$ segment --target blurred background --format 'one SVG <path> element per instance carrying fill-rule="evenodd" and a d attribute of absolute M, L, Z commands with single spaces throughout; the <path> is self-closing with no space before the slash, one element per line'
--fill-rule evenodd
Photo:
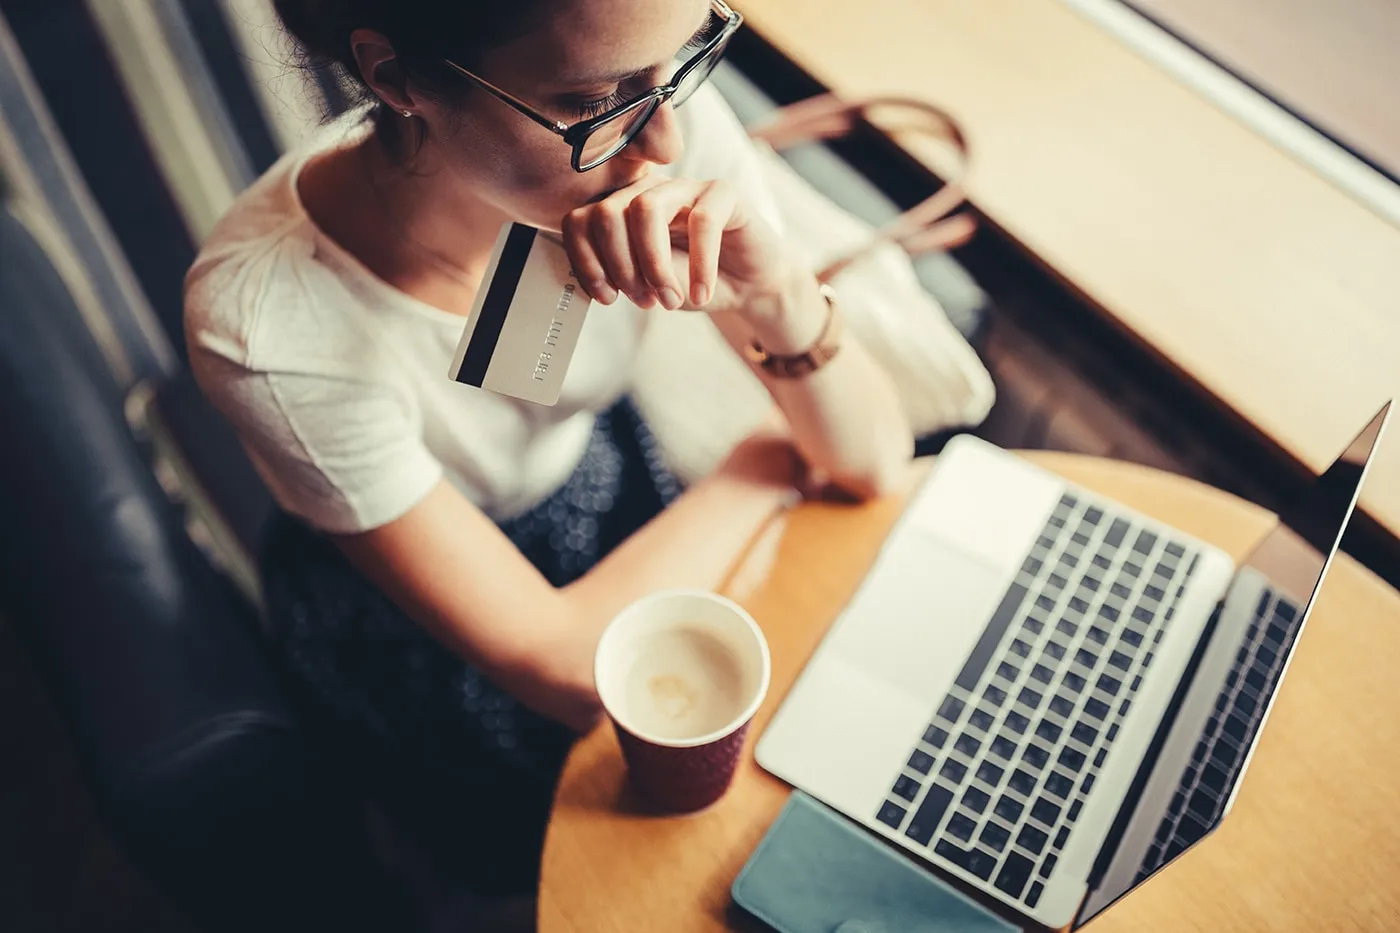
<path fill-rule="evenodd" d="M 258 583 L 250 557 L 270 501 L 228 430 L 200 397 L 182 366 L 181 281 L 201 242 L 235 196 L 322 120 L 346 106 L 336 75 L 300 68 L 265 0 L 0 0 L 0 482 L 0 897 L 0 928 L 9 931 L 164 931 L 370 928 L 428 889 L 355 800 L 333 799 L 317 788 L 322 755 L 298 717 L 296 696 L 265 662 L 258 623 Z M 1301 465 L 1120 328 L 991 223 L 967 247 L 918 260 L 919 277 L 994 372 L 1000 401 L 977 433 L 1007 447 L 1061 449 L 1134 460 L 1197 478 L 1283 510 L 1309 477 Z M 1224 65 L 1391 179 L 1399 169 L 1400 7 L 1392 1 L 1133 0 L 1173 36 Z M 854 213 L 877 223 L 938 187 L 928 170 L 876 135 L 800 149 L 787 157 L 813 184 Z M 822 89 L 813 77 L 751 30 L 743 32 L 715 80 L 745 120 Z M 1363 516 L 1348 535 L 1346 549 L 1395 583 L 1395 537 Z M 934 453 L 947 438 L 927 437 L 919 449 Z"/>

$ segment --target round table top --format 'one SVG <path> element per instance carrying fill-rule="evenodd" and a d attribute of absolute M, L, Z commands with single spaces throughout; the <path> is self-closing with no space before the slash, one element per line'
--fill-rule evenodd
<path fill-rule="evenodd" d="M 904 493 L 859 506 L 808 502 L 789 513 L 727 589 L 763 626 L 772 654 L 772 686 L 750 733 L 750 745 L 726 797 L 701 814 L 676 817 L 651 813 L 628 786 L 615 735 L 605 724 L 582 740 L 569 758 L 558 789 L 543 856 L 539 912 L 540 933 L 665 930 L 675 933 L 753 928 L 731 902 L 730 885 L 785 802 L 791 788 L 757 767 L 751 747 L 831 622 L 852 595 L 908 496 L 929 465 L 916 463 Z M 1296 887 L 1265 884 L 1246 894 L 1222 885 L 1221 879 L 1253 879 L 1231 866 L 1265 858 L 1296 835 L 1300 826 L 1263 818 L 1241 839 L 1242 812 L 1248 811 L 1258 764 L 1251 771 L 1234 812 L 1214 835 L 1096 921 L 1096 930 L 1139 929 L 1155 909 L 1196 918 L 1200 929 L 1317 929 L 1333 925 L 1334 892 L 1316 902 L 1316 923 L 1296 924 L 1309 910 L 1277 908 Z M 1192 480 L 1137 465 L 1077 455 L 1037 452 L 1024 456 L 1054 472 L 1243 557 L 1275 521 L 1270 512 Z M 1302 741 L 1300 731 L 1313 725 L 1305 710 L 1284 709 L 1308 672 L 1298 670 L 1280 697 L 1256 762 L 1282 740 Z M 1400 796 L 1389 792 L 1393 771 L 1373 765 L 1359 777 L 1397 818 L 1387 836 L 1391 867 L 1377 876 L 1376 885 L 1394 890 L 1390 873 L 1400 862 Z M 1348 561 L 1333 572 L 1372 586 L 1356 595 L 1400 620 L 1400 599 L 1388 588 Z M 1199 899 L 1201 888 L 1217 891 L 1230 922 L 1218 922 L 1180 906 L 1173 893 L 1183 884 Z M 1374 684 L 1363 679 L 1357 689 L 1390 689 L 1392 709 L 1400 695 L 1385 667 Z M 1400 718 L 1385 725 L 1392 738 L 1389 765 L 1400 761 Z M 1400 625 L 1390 626 L 1391 657 L 1400 656 Z M 1303 771 L 1297 780 L 1335 780 L 1334 772 Z M 1317 825 L 1318 838 L 1336 840 L 1332 820 Z M 1310 668 L 1303 658 L 1321 653 L 1298 651 L 1293 668 Z M 1316 873 L 1299 864 L 1286 874 L 1316 878 Z M 1386 901 L 1400 918 L 1400 893 Z M 1350 652 L 1355 646 L 1342 642 L 1329 650 Z M 1199 928 L 1186 920 L 1170 928 Z M 1271 758 L 1294 760 L 1285 750 Z M 1376 887 L 1363 891 L 1374 900 Z"/>

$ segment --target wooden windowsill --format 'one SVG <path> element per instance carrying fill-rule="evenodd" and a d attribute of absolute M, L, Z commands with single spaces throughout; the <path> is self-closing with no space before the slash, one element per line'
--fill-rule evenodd
<path fill-rule="evenodd" d="M 756 30 L 820 81 L 842 94 L 885 92 L 923 95 L 941 103 L 965 124 L 974 151 L 969 193 L 978 209 L 1113 318 L 1302 463 L 1320 472 L 1389 397 L 1400 397 L 1400 230 L 1149 63 L 1058 0 L 869 0 L 856 8 L 829 0 L 750 0 L 742 9 Z M 1390 432 L 1369 478 L 1361 507 L 1400 537 L 1400 434 Z"/>

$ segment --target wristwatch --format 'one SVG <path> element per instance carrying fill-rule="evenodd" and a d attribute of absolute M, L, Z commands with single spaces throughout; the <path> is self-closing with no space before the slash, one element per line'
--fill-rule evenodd
<path fill-rule="evenodd" d="M 827 317 L 822 329 L 811 348 L 799 354 L 780 355 L 771 353 L 754 340 L 747 349 L 747 357 L 773 377 L 789 379 L 802 377 L 810 374 L 831 360 L 840 349 L 843 329 L 834 291 L 827 283 L 819 283 L 819 291 L 827 305 Z"/>

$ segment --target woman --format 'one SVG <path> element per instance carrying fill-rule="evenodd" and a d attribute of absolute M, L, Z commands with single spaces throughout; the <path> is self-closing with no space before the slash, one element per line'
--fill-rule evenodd
<path fill-rule="evenodd" d="M 840 310 L 780 237 L 754 153 L 733 115 L 704 81 L 740 18 L 717 0 L 277 0 L 282 22 L 312 57 L 337 62 L 362 90 L 369 110 L 328 127 L 246 191 L 209 240 L 187 280 L 186 335 L 202 389 L 232 422 L 281 507 L 262 558 L 273 640 L 387 808 L 438 854 L 496 892 L 532 886 L 554 780 L 571 740 L 600 717 L 590 665 L 599 630 L 627 602 L 663 586 L 715 587 L 748 540 L 809 474 L 861 498 L 889 489 L 911 457 L 911 432 L 889 379 L 854 338 L 840 335 Z M 559 232 L 585 291 L 600 304 L 589 316 L 557 406 L 537 406 L 451 382 L 444 376 L 501 224 L 510 219 Z M 775 401 L 774 427 L 741 443 L 714 472 L 682 493 L 627 395 L 629 369 L 651 314 L 704 312 L 736 352 L 745 353 Z"/>

